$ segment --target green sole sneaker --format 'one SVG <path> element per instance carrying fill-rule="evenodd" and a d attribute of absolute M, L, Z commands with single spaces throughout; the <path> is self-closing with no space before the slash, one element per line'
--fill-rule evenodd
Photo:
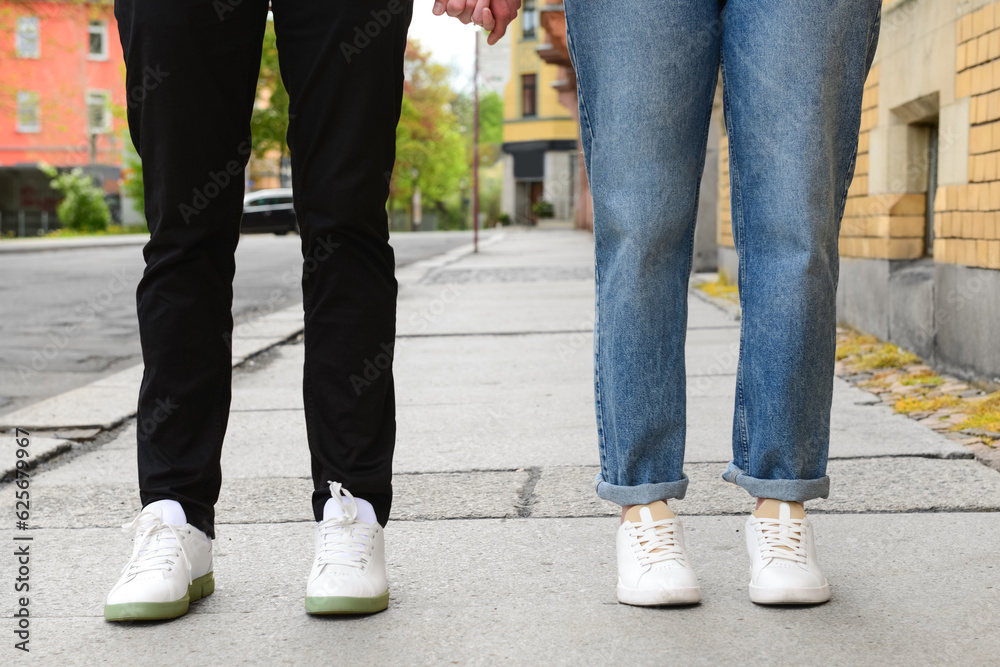
<path fill-rule="evenodd" d="M 189 585 L 188 590 L 184 597 L 175 601 L 166 602 L 126 603 L 106 605 L 104 609 L 104 616 L 107 621 L 142 621 L 165 620 L 176 618 L 185 614 L 188 610 L 190 602 L 196 601 L 213 593 L 215 588 L 214 573 L 210 572 L 205 575 L 196 579 Z"/>
<path fill-rule="evenodd" d="M 305 606 L 307 613 L 315 615 L 360 614 L 368 614 L 380 612 L 387 608 L 389 599 L 389 589 L 376 597 L 347 597 L 343 596 L 321 597 L 305 597 Z"/>

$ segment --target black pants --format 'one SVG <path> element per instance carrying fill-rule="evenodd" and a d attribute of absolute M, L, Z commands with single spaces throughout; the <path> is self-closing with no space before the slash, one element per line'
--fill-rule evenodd
<path fill-rule="evenodd" d="M 232 284 L 242 208 L 244 168 L 250 155 L 250 124 L 269 0 L 116 0 L 115 9 L 125 56 L 129 128 L 143 164 L 146 216 L 152 237 L 143 250 L 146 266 L 136 294 L 145 369 L 138 399 L 138 467 L 142 504 L 170 498 L 181 503 L 190 523 L 214 537 L 214 508 L 221 486 L 220 460 L 231 400 Z M 295 208 L 301 231 L 305 324 L 304 405 L 314 484 L 312 503 L 317 521 L 329 496 L 328 480 L 339 481 L 354 494 L 371 502 L 382 525 L 387 521 L 391 502 L 391 465 L 395 434 L 392 357 L 397 289 L 385 207 L 395 156 L 395 130 L 400 114 L 406 34 L 412 12 L 412 0 L 272 0 L 282 77 L 290 96 L 289 131 Z M 276 452 L 290 443 L 273 442 Z"/>

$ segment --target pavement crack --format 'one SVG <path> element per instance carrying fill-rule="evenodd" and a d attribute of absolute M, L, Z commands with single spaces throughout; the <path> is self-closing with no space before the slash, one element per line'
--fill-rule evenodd
<path fill-rule="evenodd" d="M 464 337 L 482 337 L 515 336 L 554 335 L 579 334 L 592 334 L 594 329 L 533 330 L 484 332 L 451 332 L 408 334 L 397 334 L 396 339 L 437 338 Z"/>
<path fill-rule="evenodd" d="M 518 499 L 516 504 L 517 514 L 518 518 L 528 518 L 531 516 L 533 507 L 536 499 L 534 491 L 542 473 L 541 468 L 535 467 L 523 469 L 529 474 L 518 494 Z"/>

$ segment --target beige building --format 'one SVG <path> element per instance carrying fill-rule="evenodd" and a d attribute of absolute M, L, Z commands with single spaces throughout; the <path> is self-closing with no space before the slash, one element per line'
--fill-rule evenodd
<path fill-rule="evenodd" d="M 504 121 L 503 134 L 504 172 L 501 208 L 514 222 L 529 223 L 536 221 L 532 208 L 539 202 L 546 202 L 552 206 L 553 218 L 570 221 L 574 216 L 574 205 L 580 185 L 577 172 L 578 125 L 570 110 L 560 102 L 558 89 L 560 68 L 543 60 L 542 54 L 551 49 L 546 31 L 539 19 L 540 2 L 526 0 L 514 22 L 509 26 L 507 39 L 511 39 L 510 60 L 510 76 L 504 92 Z"/>
<path fill-rule="evenodd" d="M 902 345 L 939 366 L 967 377 L 1000 378 L 1000 3 L 983 0 L 885 0 L 879 48 L 865 89 L 856 173 L 847 200 L 840 241 L 841 267 L 838 314 L 841 321 Z M 736 259 L 731 232 L 727 143 L 723 137 L 720 164 L 720 221 L 718 234 L 720 266 L 735 276 Z"/>

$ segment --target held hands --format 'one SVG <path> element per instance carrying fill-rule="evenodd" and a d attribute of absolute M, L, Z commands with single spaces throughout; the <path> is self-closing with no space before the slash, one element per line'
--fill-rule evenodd
<path fill-rule="evenodd" d="M 509 24 L 514 20 L 521 5 L 521 0 L 435 0 L 432 12 L 439 16 L 445 13 L 458 19 L 463 23 L 467 24 L 471 21 L 489 31 L 488 44 L 493 45 L 503 37 Z"/>

